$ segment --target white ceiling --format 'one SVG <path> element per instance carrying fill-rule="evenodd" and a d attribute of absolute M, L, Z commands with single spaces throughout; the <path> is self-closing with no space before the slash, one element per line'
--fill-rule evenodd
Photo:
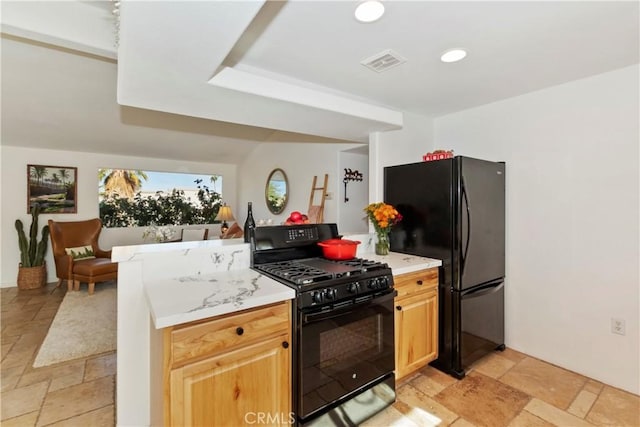
<path fill-rule="evenodd" d="M 2 39 L 2 142 L 22 140 L 46 146 L 54 138 L 56 148 L 73 149 L 95 143 L 98 151 L 200 160 L 206 155 L 218 155 L 210 160 L 237 164 L 256 143 L 277 140 L 323 140 L 298 134 L 365 142 L 370 132 L 401 128 L 403 112 L 436 117 L 637 63 L 639 59 L 639 3 L 610 1 L 534 2 L 385 1 L 386 13 L 377 23 L 361 24 L 352 17 L 357 1 L 122 1 L 118 62 L 78 55 L 9 37 Z M 31 2 L 31 9 L 20 14 L 20 2 L 2 2 L 2 32 L 108 57 L 111 41 L 98 41 L 96 34 L 108 34 L 113 25 L 109 2 L 73 2 L 91 12 L 71 15 L 56 6 L 70 7 L 69 2 Z M 389 48 L 407 58 L 407 62 L 380 74 L 361 66 L 361 60 Z M 460 63 L 446 64 L 439 61 L 440 52 L 453 47 L 465 47 L 470 54 Z M 93 31 L 71 33 L 68 20 L 81 15 L 84 20 L 100 14 Z"/>

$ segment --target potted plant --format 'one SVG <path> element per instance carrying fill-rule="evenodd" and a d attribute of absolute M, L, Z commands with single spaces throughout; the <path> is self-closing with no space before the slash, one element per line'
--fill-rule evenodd
<path fill-rule="evenodd" d="M 37 238 L 38 228 L 38 219 L 40 211 L 39 205 L 35 204 L 31 209 L 31 214 L 32 218 L 29 236 L 29 241 L 27 241 L 22 221 L 18 219 L 14 222 L 18 235 L 19 248 L 21 253 L 21 260 L 19 266 L 17 282 L 19 289 L 31 289 L 40 287 L 45 285 L 47 277 L 46 264 L 44 259 L 48 242 L 49 228 L 46 224 L 42 229 L 40 242 Z"/>

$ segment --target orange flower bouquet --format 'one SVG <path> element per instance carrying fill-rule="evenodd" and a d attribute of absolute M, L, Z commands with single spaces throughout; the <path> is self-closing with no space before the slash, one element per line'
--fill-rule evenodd
<path fill-rule="evenodd" d="M 402 216 L 392 205 L 381 202 L 369 204 L 364 210 L 373 225 L 377 235 L 378 241 L 375 248 L 376 254 L 381 255 L 387 255 L 389 252 L 389 233 L 394 225 L 398 223 L 402 220 Z"/>

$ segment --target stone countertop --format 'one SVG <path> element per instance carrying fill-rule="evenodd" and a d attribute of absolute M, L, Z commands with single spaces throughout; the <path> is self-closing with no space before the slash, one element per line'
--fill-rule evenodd
<path fill-rule="evenodd" d="M 375 254 L 375 242 L 376 240 L 375 233 L 361 234 L 345 233 L 343 238 L 361 242 L 358 246 L 356 256 L 362 258 L 387 263 L 393 271 L 393 275 L 398 275 L 435 267 L 442 266 L 442 260 L 394 252 L 390 252 L 388 255 L 382 256 Z"/>
<path fill-rule="evenodd" d="M 152 285 L 145 284 L 145 292 L 151 313 L 156 329 L 208 318 L 287 300 L 295 298 L 295 291 L 291 288 L 250 269 L 235 270 L 201 275 L 190 275 L 167 279 L 154 280 Z"/>
<path fill-rule="evenodd" d="M 391 252 L 387 255 L 383 256 L 372 253 L 368 253 L 358 254 L 362 258 L 387 263 L 392 270 L 394 276 L 440 266 L 442 265 L 442 261 L 440 260 L 393 252 Z"/>
<path fill-rule="evenodd" d="M 279 282 L 249 268 L 249 246 L 243 242 L 205 241 L 192 242 L 153 244 L 114 248 L 112 259 L 124 263 L 143 263 L 142 288 L 156 329 L 208 318 L 295 298 L 295 290 Z M 376 255 L 368 245 L 358 253 L 359 257 L 387 263 L 395 275 L 441 266 L 440 260 L 392 252 L 385 256 Z"/>
<path fill-rule="evenodd" d="M 204 240 L 179 242 L 151 243 L 135 245 L 119 246 L 112 247 L 112 254 L 111 261 L 116 262 L 131 261 L 142 256 L 153 254 L 159 254 L 174 253 L 178 251 L 186 252 L 190 250 L 207 249 L 213 250 L 225 248 L 238 247 L 244 244 L 248 248 L 248 244 L 244 243 L 243 239 L 218 239 L 214 240 Z"/>

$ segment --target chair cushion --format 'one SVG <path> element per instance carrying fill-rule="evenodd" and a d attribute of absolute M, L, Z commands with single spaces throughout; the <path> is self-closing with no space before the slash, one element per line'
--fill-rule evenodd
<path fill-rule="evenodd" d="M 191 241 L 206 240 L 204 236 L 208 234 L 206 229 L 183 229 L 182 232 L 182 241 Z"/>
<path fill-rule="evenodd" d="M 66 254 L 71 255 L 74 260 L 81 260 L 86 259 L 95 258 L 95 254 L 91 245 L 87 245 L 83 246 L 66 248 L 65 249 Z"/>
<path fill-rule="evenodd" d="M 90 259 L 86 259 L 74 262 L 73 273 L 85 276 L 97 276 L 112 273 L 117 273 L 118 265 L 119 264 L 111 262 L 109 258 L 94 258 Z"/>

